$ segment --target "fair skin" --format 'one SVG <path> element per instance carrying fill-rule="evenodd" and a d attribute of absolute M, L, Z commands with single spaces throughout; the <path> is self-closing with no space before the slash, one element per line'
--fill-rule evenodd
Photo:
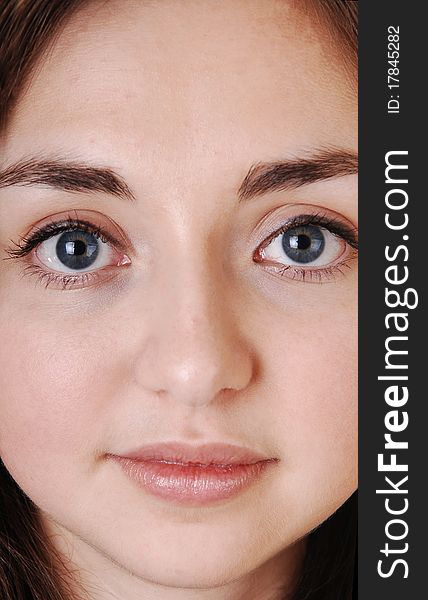
<path fill-rule="evenodd" d="M 279 586 L 290 589 L 302 557 L 305 536 L 332 514 L 357 488 L 356 327 L 357 272 L 354 249 L 339 236 L 325 232 L 325 250 L 318 262 L 280 271 L 289 259 L 277 249 L 255 261 L 254 254 L 268 237 L 296 215 L 319 215 L 350 230 L 357 226 L 356 175 L 346 173 L 295 188 L 271 190 L 240 201 L 237 190 L 254 163 L 314 157 L 326 148 L 357 152 L 356 99 L 338 49 L 327 44 L 328 32 L 312 29 L 312 18 L 298 13 L 291 3 L 262 0 L 223 2 L 187 0 L 183 2 L 115 2 L 90 4 L 70 21 L 29 82 L 1 142 L 1 169 L 29 157 L 54 157 L 111 168 L 125 180 L 136 200 L 130 201 L 102 191 L 69 191 L 39 184 L 0 187 L 0 256 L 39 222 L 50 223 L 71 213 L 124 238 L 124 248 L 110 252 L 127 260 L 98 273 L 99 278 L 64 289 L 56 282 L 46 288 L 33 273 L 22 277 L 23 269 L 36 261 L 35 254 L 0 262 L 0 455 L 13 477 L 40 509 L 45 528 L 60 552 L 79 570 L 92 599 L 233 600 L 277 600 Z M 279 459 L 268 475 L 236 497 L 206 506 L 187 507 L 152 497 L 124 476 L 105 454 L 170 439 L 194 443 L 228 441 Z"/>

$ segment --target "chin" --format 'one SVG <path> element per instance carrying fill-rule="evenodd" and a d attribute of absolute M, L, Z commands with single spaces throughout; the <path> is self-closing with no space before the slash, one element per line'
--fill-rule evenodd
<path fill-rule="evenodd" d="M 112 560 L 141 579 L 168 587 L 195 588 L 212 588 L 224 585 L 245 576 L 259 565 L 264 562 L 265 557 L 253 553 L 249 547 L 245 553 L 237 537 L 231 535 L 229 540 L 223 538 L 216 543 L 215 538 L 206 531 L 206 540 L 210 539 L 210 544 L 204 544 L 190 537 L 165 541 L 165 551 L 150 552 L 152 545 L 146 537 L 146 543 L 130 551 L 131 545 L 121 544 L 121 555 L 115 553 L 113 547 L 109 553 L 105 548 L 103 554 L 110 555 Z"/>
<path fill-rule="evenodd" d="M 252 570 L 251 568 L 246 569 L 242 562 L 239 564 L 234 564 L 230 557 L 224 557 L 220 564 L 216 559 L 205 556 L 204 560 L 191 559 L 182 556 L 183 553 L 187 554 L 185 547 L 180 556 L 173 559 L 166 557 L 158 564 L 152 564 L 141 567 L 137 570 L 130 568 L 130 565 L 123 565 L 127 568 L 137 577 L 155 584 L 167 587 L 204 589 L 219 587 L 238 579 Z"/>

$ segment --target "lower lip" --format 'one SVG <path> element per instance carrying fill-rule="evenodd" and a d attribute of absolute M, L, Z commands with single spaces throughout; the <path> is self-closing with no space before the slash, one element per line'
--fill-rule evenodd
<path fill-rule="evenodd" d="M 162 499 L 188 505 L 203 505 L 230 498 L 238 494 L 249 487 L 259 479 L 269 465 L 276 461 L 266 460 L 252 464 L 232 465 L 210 465 L 202 466 L 191 464 L 170 463 L 159 461 L 140 461 L 122 457 L 111 456 L 119 464 L 127 476 L 153 495 Z"/>

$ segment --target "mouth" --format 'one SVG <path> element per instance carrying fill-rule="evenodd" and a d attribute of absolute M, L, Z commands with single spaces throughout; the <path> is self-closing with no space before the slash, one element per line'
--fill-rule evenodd
<path fill-rule="evenodd" d="M 259 453 L 244 447 L 219 443 L 196 446 L 171 442 L 169 443 L 148 445 L 134 451 L 117 454 L 108 454 L 107 457 L 118 464 L 127 477 L 152 495 L 170 502 L 189 505 L 204 505 L 227 499 L 235 496 L 258 481 L 268 468 L 277 463 L 280 459 L 267 457 Z"/>

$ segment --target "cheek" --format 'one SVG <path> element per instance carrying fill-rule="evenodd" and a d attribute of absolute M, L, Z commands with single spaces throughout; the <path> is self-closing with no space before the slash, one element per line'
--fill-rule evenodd
<path fill-rule="evenodd" d="M 273 406 L 277 417 L 274 421 L 274 435 L 280 446 L 284 464 L 284 489 L 292 490 L 301 506 L 306 497 L 321 511 L 328 507 L 332 511 L 355 490 L 357 483 L 357 443 L 358 421 L 357 376 L 357 326 L 355 313 L 341 310 L 312 318 L 307 313 L 300 323 L 295 319 L 276 346 L 274 363 L 276 368 L 269 376 L 275 383 Z"/>
<path fill-rule="evenodd" d="M 50 323 L 44 320 L 39 323 L 34 315 L 32 322 L 24 322 L 15 317 L 11 323 L 1 323 L 5 342 L 0 348 L 0 455 L 16 480 L 25 487 L 37 479 L 41 486 L 51 482 L 50 474 L 57 474 L 64 468 L 73 470 L 82 462 L 75 459 L 87 456 L 97 439 L 97 427 L 100 405 L 111 385 L 108 375 L 109 371 L 104 368 L 102 378 L 96 376 L 105 359 L 97 336 L 81 334 L 73 326 L 57 323 L 54 318 Z"/>

